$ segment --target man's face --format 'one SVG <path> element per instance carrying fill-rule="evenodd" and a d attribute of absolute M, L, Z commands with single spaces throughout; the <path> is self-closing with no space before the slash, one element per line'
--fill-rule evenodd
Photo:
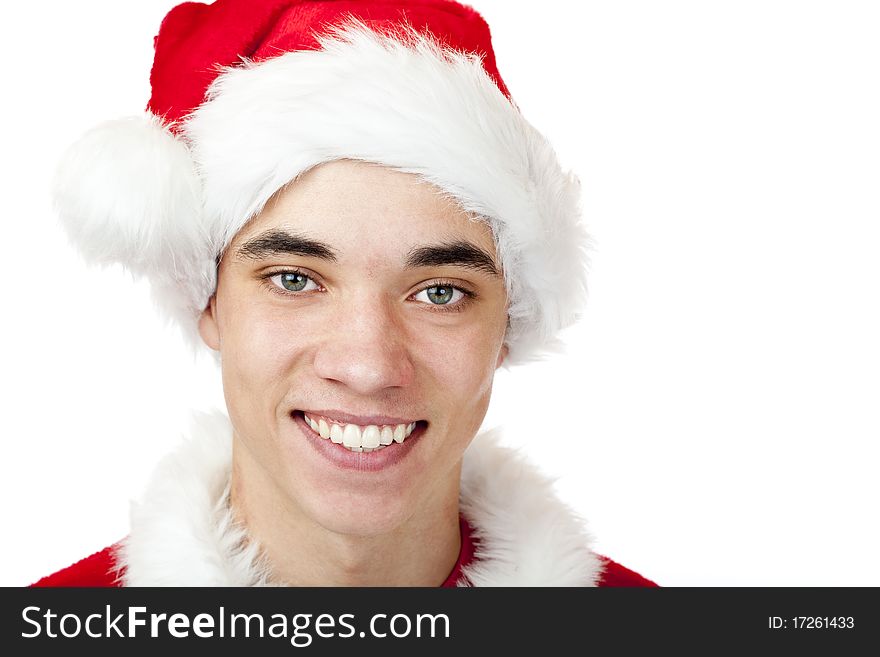
<path fill-rule="evenodd" d="M 276 195 L 234 239 L 219 265 L 217 292 L 199 322 L 204 342 L 221 353 L 224 392 L 235 435 L 234 486 L 247 503 L 274 504 L 278 514 L 297 513 L 339 533 L 369 535 L 393 530 L 419 511 L 457 494 L 461 455 L 479 428 L 488 406 L 494 373 L 504 356 L 507 298 L 489 227 L 473 220 L 431 186 L 410 175 L 372 164 L 342 159 L 316 167 Z"/>

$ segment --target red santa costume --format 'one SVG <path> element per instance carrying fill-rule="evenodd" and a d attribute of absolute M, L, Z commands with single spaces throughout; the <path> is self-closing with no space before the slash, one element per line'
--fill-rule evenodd
<path fill-rule="evenodd" d="M 556 347 L 558 331 L 574 322 L 584 301 L 587 236 L 579 219 L 579 179 L 562 171 L 550 144 L 520 113 L 498 72 L 487 23 L 473 9 L 450 0 L 305 1 L 301 0 L 218 0 L 212 4 L 184 3 L 167 14 L 156 37 L 151 99 L 143 115 L 101 124 L 72 146 L 61 163 L 54 187 L 56 204 L 70 238 L 92 263 L 123 263 L 133 274 L 148 277 L 159 310 L 180 325 L 189 345 L 201 349 L 196 321 L 216 288 L 217 256 L 277 190 L 318 164 L 342 158 L 365 160 L 415 175 L 438 188 L 492 228 L 509 298 L 506 366 L 525 363 Z M 271 569 L 242 526 L 233 522 L 229 501 L 233 429 L 226 414 L 195 414 L 187 441 L 161 462 L 140 504 L 133 508 L 130 533 L 124 540 L 36 583 L 46 586 L 180 585 L 253 586 L 271 582 Z M 583 521 L 555 495 L 551 482 L 517 452 L 500 444 L 496 431 L 477 435 L 464 454 L 460 493 L 461 554 L 443 586 L 650 586 L 654 583 L 593 551 Z"/>

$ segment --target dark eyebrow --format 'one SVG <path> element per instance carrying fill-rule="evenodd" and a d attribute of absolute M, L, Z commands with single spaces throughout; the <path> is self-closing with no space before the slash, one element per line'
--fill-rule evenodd
<path fill-rule="evenodd" d="M 330 246 L 322 242 L 308 238 L 302 235 L 291 233 L 278 229 L 270 229 L 248 240 L 238 248 L 234 257 L 239 260 L 257 260 L 279 254 L 297 255 L 317 258 L 333 262 L 337 262 L 337 256 Z"/>
<path fill-rule="evenodd" d="M 236 250 L 235 258 L 241 260 L 258 260 L 278 254 L 297 255 L 317 258 L 333 262 L 339 261 L 335 251 L 325 243 L 279 229 L 270 229 L 249 239 Z M 470 242 L 461 240 L 452 242 L 419 247 L 410 250 L 407 256 L 405 266 L 409 268 L 440 266 L 459 266 L 483 271 L 494 276 L 501 276 L 492 257 L 483 250 Z"/>
<path fill-rule="evenodd" d="M 494 276 L 501 276 L 492 257 L 483 250 L 470 242 L 461 240 L 453 242 L 415 248 L 408 253 L 406 261 L 406 268 L 428 267 L 449 265 L 458 266 L 479 270 Z"/>

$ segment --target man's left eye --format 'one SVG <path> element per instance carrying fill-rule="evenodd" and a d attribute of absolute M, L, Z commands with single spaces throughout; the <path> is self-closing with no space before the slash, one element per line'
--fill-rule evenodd
<path fill-rule="evenodd" d="M 425 301 L 433 305 L 446 305 L 453 304 L 459 301 L 464 295 L 463 291 L 450 285 L 434 285 L 419 292 L 415 297 L 418 301 Z"/>

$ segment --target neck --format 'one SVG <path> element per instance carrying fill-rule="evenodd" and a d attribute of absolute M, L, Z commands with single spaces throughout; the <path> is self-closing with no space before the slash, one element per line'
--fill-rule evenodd
<path fill-rule="evenodd" d="M 457 562 L 461 547 L 459 516 L 459 491 L 460 463 L 442 488 L 425 498 L 413 514 L 388 532 L 367 534 L 340 533 L 327 528 L 305 513 L 302 507 L 266 480 L 255 476 L 246 456 L 234 449 L 230 503 L 235 518 L 245 526 L 249 537 L 258 543 L 270 566 L 272 583 L 291 586 L 410 586 L 437 587 L 445 581 Z"/>

